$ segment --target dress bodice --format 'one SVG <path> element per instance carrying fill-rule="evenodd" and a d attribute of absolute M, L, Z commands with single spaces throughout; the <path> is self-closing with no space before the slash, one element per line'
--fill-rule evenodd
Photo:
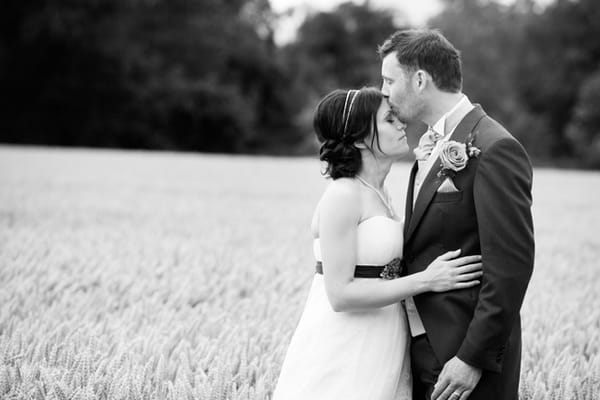
<path fill-rule="evenodd" d="M 359 223 L 356 229 L 357 233 L 356 260 L 356 265 L 385 265 L 394 258 L 402 256 L 403 240 L 403 222 L 381 215 L 371 217 Z M 316 238 L 313 242 L 313 248 L 315 257 L 317 261 L 322 261 L 320 243 L 320 239 Z"/>

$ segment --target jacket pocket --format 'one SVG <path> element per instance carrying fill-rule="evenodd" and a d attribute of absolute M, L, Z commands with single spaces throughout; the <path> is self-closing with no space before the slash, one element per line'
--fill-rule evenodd
<path fill-rule="evenodd" d="M 456 202 L 462 200 L 463 196 L 463 191 L 459 191 L 455 192 L 436 192 L 436 193 L 432 200 L 432 204 L 433 203 Z"/>

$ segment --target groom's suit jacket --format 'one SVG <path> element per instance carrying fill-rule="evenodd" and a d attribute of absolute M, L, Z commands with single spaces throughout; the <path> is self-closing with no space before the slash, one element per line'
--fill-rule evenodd
<path fill-rule="evenodd" d="M 451 140 L 465 142 L 469 136 L 474 138 L 473 145 L 481 150 L 479 157 L 470 159 L 465 169 L 457 173 L 453 180 L 458 192 L 442 193 L 437 190 L 445 178 L 436 176 L 442 167 L 437 160 L 420 188 L 413 210 L 413 195 L 415 175 L 418 167 L 416 161 L 411 172 L 406 201 L 404 249 L 404 259 L 408 274 L 422 271 L 438 256 L 445 252 L 461 248 L 461 256 L 481 254 L 483 266 L 481 285 L 468 289 L 437 293 L 429 292 L 414 297 L 415 303 L 435 355 L 442 365 L 455 356 L 470 364 L 494 375 L 502 375 L 501 384 L 518 387 L 521 339 L 519 312 L 532 271 L 534 260 L 534 242 L 531 209 L 532 167 L 526 152 L 514 137 L 477 105 L 461 121 L 451 136 Z"/>

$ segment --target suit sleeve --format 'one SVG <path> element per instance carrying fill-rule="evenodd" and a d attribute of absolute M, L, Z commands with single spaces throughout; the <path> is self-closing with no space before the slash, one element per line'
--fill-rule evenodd
<path fill-rule="evenodd" d="M 511 138 L 506 138 L 498 141 L 481 154 L 474 182 L 474 199 L 478 225 L 483 267 L 483 276 L 477 305 L 466 335 L 457 355 L 462 361 L 485 370 L 500 372 L 502 368 L 502 355 L 512 327 L 519 315 L 526 289 L 533 270 L 534 256 L 534 240 L 531 210 L 532 199 L 531 195 L 532 175 L 531 163 L 525 151 L 517 141 Z"/>

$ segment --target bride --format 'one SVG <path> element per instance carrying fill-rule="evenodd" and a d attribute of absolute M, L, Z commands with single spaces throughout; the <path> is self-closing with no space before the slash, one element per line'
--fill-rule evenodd
<path fill-rule="evenodd" d="M 404 124 L 398 120 L 380 91 L 374 88 L 364 88 L 360 90 L 336 90 L 322 99 L 315 112 L 314 127 L 321 144 L 320 159 L 326 163 L 326 173 L 332 180 L 318 204 L 313 219 L 314 252 L 317 262 L 316 271 L 304 310 L 288 349 L 273 396 L 273 400 L 383 400 L 412 399 L 409 351 L 409 333 L 404 309 L 400 302 L 405 298 L 429 291 L 438 292 L 471 287 L 480 283 L 481 269 L 480 256 L 459 257 L 460 250 L 442 254 L 421 273 L 400 277 L 399 268 L 403 242 L 403 222 L 396 216 L 384 183 L 393 162 L 408 151 Z"/>

